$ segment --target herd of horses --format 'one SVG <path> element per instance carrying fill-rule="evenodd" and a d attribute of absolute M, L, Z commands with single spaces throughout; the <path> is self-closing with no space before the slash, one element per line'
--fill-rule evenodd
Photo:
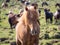
<path fill-rule="evenodd" d="M 15 1 L 20 1 L 21 3 L 25 5 L 29 5 L 31 2 L 30 0 L 17 0 Z M 8 7 L 8 2 L 9 4 L 10 0 L 6 0 L 6 1 L 2 3 L 2 7 Z M 44 5 L 49 6 L 49 4 L 45 1 L 41 3 L 42 7 L 46 6 Z M 55 6 L 55 7 L 59 7 L 60 9 L 60 3 L 56 3 Z M 35 3 L 36 3 L 36 2 L 35 1 Z"/>
<path fill-rule="evenodd" d="M 32 4 L 28 6 L 26 5 L 23 10 L 21 10 L 20 14 L 15 14 L 11 11 L 7 14 L 8 16 L 8 21 L 10 25 L 11 30 L 12 29 L 15 28 L 16 30 L 16 45 L 38 45 L 39 44 L 39 40 L 40 26 L 39 18 L 40 16 L 41 10 L 38 10 L 38 4 L 34 3 L 32 3 Z M 45 10 L 44 8 L 46 23 L 49 18 L 51 23 L 53 22 L 53 17 L 54 15 L 54 19 L 56 20 L 56 23 L 59 18 L 60 20 L 60 9 L 58 9 L 57 9 L 56 13 L 53 14 L 50 10 L 51 9 L 45 8 Z M 43 2 L 42 4 L 42 8 L 45 4 L 47 6 L 49 5 L 45 2 Z M 57 4 L 54 6 L 58 6 L 60 8 L 60 4 Z M 4 4 L 4 8 L 5 6 L 7 4 Z M 8 0 L 7 2 L 9 2 Z M 29 4 L 28 2 L 27 4 Z"/>
<path fill-rule="evenodd" d="M 32 4 L 30 5 L 25 7 L 23 11 L 19 12 L 21 13 L 17 15 L 13 15 L 13 13 L 11 11 L 8 15 L 9 19 L 8 20 L 10 24 L 11 29 L 13 28 L 13 24 L 15 26 L 16 30 L 16 45 L 38 45 L 39 43 L 39 38 L 40 28 L 40 24 L 39 19 L 40 15 L 38 15 L 42 12 L 39 10 L 38 9 L 38 5 L 36 4 Z M 54 15 L 54 19 L 56 20 L 56 23 L 59 18 L 60 20 L 60 9 L 57 10 L 56 13 L 53 14 L 50 10 L 50 9 L 45 8 L 45 10 L 44 8 L 46 23 L 49 18 L 51 23 L 53 22 L 53 17 Z M 11 17 L 10 18 L 10 16 L 11 16 Z"/>
<path fill-rule="evenodd" d="M 56 9 L 58 10 L 54 13 L 51 12 L 50 9 L 44 9 L 46 22 L 47 22 L 48 19 L 50 19 L 51 24 L 53 21 L 53 16 L 55 20 L 55 23 L 57 23 L 60 18 L 60 9 Z"/>
<path fill-rule="evenodd" d="M 57 22 L 60 18 L 60 9 L 56 9 L 58 10 L 54 13 L 51 12 L 50 9 L 46 8 L 44 9 L 45 15 L 46 24 L 48 21 L 48 19 L 50 19 L 50 23 L 53 23 L 53 16 L 55 20 L 55 23 L 57 23 Z M 13 26 L 14 28 L 19 21 L 17 21 L 23 14 L 24 10 L 22 10 L 21 9 L 20 14 L 13 14 L 12 10 L 10 13 L 9 11 L 8 17 L 8 21 L 10 25 L 11 29 L 13 29 Z M 39 16 L 41 15 L 41 10 L 39 8 L 38 11 L 40 15 Z M 37 20 L 39 24 L 41 23 Z"/>

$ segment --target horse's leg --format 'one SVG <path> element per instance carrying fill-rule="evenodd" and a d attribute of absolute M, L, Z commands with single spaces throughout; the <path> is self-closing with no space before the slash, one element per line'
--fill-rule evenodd
<path fill-rule="evenodd" d="M 43 8 L 43 3 L 42 6 Z"/>
<path fill-rule="evenodd" d="M 16 45 L 21 45 L 22 43 L 21 44 L 20 39 L 18 35 L 16 33 Z"/>
<path fill-rule="evenodd" d="M 10 25 L 11 29 L 13 29 L 13 25 L 11 23 Z"/>
<path fill-rule="evenodd" d="M 21 45 L 21 43 L 18 39 L 17 44 L 17 45 Z"/>
<path fill-rule="evenodd" d="M 27 43 L 28 42 L 25 41 L 21 42 L 21 45 L 27 45 Z"/>
<path fill-rule="evenodd" d="M 12 30 L 12 25 L 13 27 L 11 20 L 12 19 L 8 19 L 9 25 L 10 23 L 10 27 Z"/>
<path fill-rule="evenodd" d="M 12 25 L 13 27 L 12 23 L 9 22 L 10 26 L 10 29 L 14 29 L 13 28 Z"/>
<path fill-rule="evenodd" d="M 57 18 L 55 22 L 56 24 L 57 22 Z"/>
<path fill-rule="evenodd" d="M 16 45 L 26 45 L 26 43 L 25 42 L 18 39 L 16 39 Z"/>
<path fill-rule="evenodd" d="M 54 22 L 53 21 L 53 18 L 50 18 L 50 23 Z"/>
<path fill-rule="evenodd" d="M 47 17 L 46 19 L 46 24 L 47 22 Z"/>
<path fill-rule="evenodd" d="M 16 45 L 21 45 L 21 42 L 17 39 L 16 41 Z"/>

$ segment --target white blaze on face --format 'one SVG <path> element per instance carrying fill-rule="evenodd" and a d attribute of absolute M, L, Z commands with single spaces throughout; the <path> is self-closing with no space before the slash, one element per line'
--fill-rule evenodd
<path fill-rule="evenodd" d="M 32 33 L 33 29 L 32 25 L 31 24 L 31 26 L 30 28 Z"/>
<path fill-rule="evenodd" d="M 31 23 L 30 28 L 30 32 L 33 36 L 33 25 Z"/>
<path fill-rule="evenodd" d="M 31 24 L 30 30 L 31 28 L 31 33 L 30 31 L 31 35 L 36 35 L 37 34 L 37 30 L 36 26 L 34 30 Z"/>

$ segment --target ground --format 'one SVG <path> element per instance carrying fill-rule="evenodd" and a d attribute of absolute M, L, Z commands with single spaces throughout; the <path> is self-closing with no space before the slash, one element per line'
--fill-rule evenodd
<path fill-rule="evenodd" d="M 1 3 L 2 5 L 3 0 L 0 0 L 0 45 L 10 45 L 11 42 L 15 42 L 15 35 L 16 37 L 15 29 L 11 30 L 8 22 L 8 16 L 4 14 L 8 13 L 8 11 L 12 9 L 13 10 L 15 14 L 19 13 L 19 11 L 21 7 L 21 5 L 19 1 L 18 3 L 13 0 L 14 1 L 10 0 L 12 1 L 8 3 L 9 8 L 8 6 L 8 8 L 1 8 Z M 57 21 L 59 22 L 55 24 L 55 20 L 54 19 L 52 24 L 48 22 L 47 24 L 45 21 L 45 17 L 43 9 L 41 9 L 40 23 L 41 25 L 40 26 L 40 30 L 39 41 L 39 45 L 60 45 L 60 31 L 59 27 L 60 25 L 60 21 Z M 56 0 L 48 0 L 50 1 L 46 0 L 49 2 L 49 6 L 46 6 L 52 10 L 50 11 L 54 13 L 55 12 L 57 8 L 56 9 L 54 5 L 56 2 Z M 41 6 L 41 2 L 39 2 L 40 0 L 38 2 L 39 8 L 43 8 Z M 15 6 L 11 7 L 9 6 L 13 4 L 13 5 Z M 57 2 L 60 2 L 60 0 L 57 0 Z M 32 1 L 34 0 L 30 0 Z M 2 40 L 3 39 L 5 40 Z"/>

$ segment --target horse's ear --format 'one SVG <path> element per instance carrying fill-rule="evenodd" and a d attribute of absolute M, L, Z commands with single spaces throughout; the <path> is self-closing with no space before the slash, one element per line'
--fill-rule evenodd
<path fill-rule="evenodd" d="M 27 5 L 25 8 L 26 11 L 28 11 Z"/>
<path fill-rule="evenodd" d="M 35 4 L 34 7 L 34 9 L 37 9 L 38 8 L 38 4 Z"/>

